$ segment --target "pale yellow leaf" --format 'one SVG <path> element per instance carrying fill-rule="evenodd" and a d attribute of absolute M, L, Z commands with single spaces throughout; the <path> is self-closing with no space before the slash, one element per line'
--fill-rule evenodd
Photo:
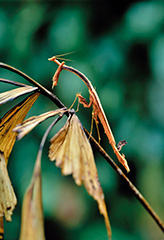
<path fill-rule="evenodd" d="M 42 114 L 38 116 L 34 116 L 29 118 L 22 123 L 17 125 L 13 130 L 14 131 L 18 133 L 17 138 L 19 141 L 22 138 L 32 130 L 32 129 L 45 120 L 50 117 L 52 117 L 63 112 L 64 112 L 64 108 L 60 108 L 62 109 L 53 110 Z"/>
<path fill-rule="evenodd" d="M 13 211 L 17 202 L 15 194 L 8 174 L 6 162 L 4 156 L 4 155 L 1 151 L 0 154 L 0 217 L 6 216 L 5 217 L 7 221 L 11 221 L 11 216 L 13 213 Z"/>
<path fill-rule="evenodd" d="M 22 87 L 18 88 L 8 91 L 4 92 L 0 94 L 0 105 L 1 105 L 8 102 L 9 101 L 11 101 L 15 99 L 20 96 L 24 95 L 25 94 L 31 93 L 31 92 L 36 90 L 38 89 L 37 87 L 27 86 L 26 87 Z"/>
<path fill-rule="evenodd" d="M 108 216 L 106 206 L 104 199 L 104 195 L 98 177 L 97 169 L 95 163 L 93 154 L 92 149 L 88 140 L 85 134 L 81 124 L 77 116 L 74 114 L 70 117 L 69 117 L 66 123 L 63 127 L 50 141 L 51 143 L 49 153 L 49 157 L 51 161 L 56 160 L 56 166 L 60 166 L 63 174 L 66 175 L 72 174 L 75 181 L 77 185 L 81 185 L 83 183 L 87 191 L 98 203 L 99 208 L 100 212 L 104 217 L 107 230 L 109 238 L 111 237 L 111 230 Z"/>
<path fill-rule="evenodd" d="M 42 200 L 41 178 L 40 154 L 38 158 L 37 158 L 35 166 L 31 183 L 26 192 L 23 203 L 22 212 L 21 231 L 20 236 L 20 240 L 45 240 L 44 229 L 43 215 Z"/>

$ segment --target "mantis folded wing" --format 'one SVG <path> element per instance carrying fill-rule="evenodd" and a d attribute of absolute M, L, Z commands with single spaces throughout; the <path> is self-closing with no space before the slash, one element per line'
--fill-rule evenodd
<path fill-rule="evenodd" d="M 89 80 L 84 74 L 72 67 L 65 65 L 65 62 L 60 63 L 57 59 L 57 57 L 53 57 L 48 60 L 53 61 L 59 65 L 58 69 L 57 70 L 54 75 L 53 80 L 53 86 L 57 85 L 58 80 L 60 73 L 62 70 L 62 69 L 66 70 L 75 74 L 82 79 L 88 88 L 89 90 L 90 97 L 90 101 L 88 104 L 86 101 L 80 94 L 77 94 L 78 99 L 79 97 L 79 102 L 85 107 L 91 107 L 89 106 L 93 105 L 94 118 L 96 122 L 97 124 L 98 122 L 98 117 L 104 129 L 106 135 L 113 149 L 113 150 L 117 157 L 120 163 L 124 166 L 128 173 L 130 170 L 126 160 L 124 154 L 120 154 L 119 150 L 122 148 L 118 147 L 120 148 L 117 148 L 115 140 L 112 132 L 105 114 L 103 109 L 99 98 L 97 94 L 97 93 Z M 124 144 L 122 145 L 125 145 L 125 141 Z"/>

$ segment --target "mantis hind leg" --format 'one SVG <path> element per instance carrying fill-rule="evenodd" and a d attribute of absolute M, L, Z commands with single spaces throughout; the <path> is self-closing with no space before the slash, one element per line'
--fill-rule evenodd
<path fill-rule="evenodd" d="M 89 140 L 91 135 L 92 137 L 93 127 L 93 120 L 95 120 L 96 128 L 97 129 L 98 139 L 98 141 L 99 145 L 101 140 L 100 133 L 98 125 L 98 121 L 96 121 L 94 117 L 95 114 L 93 109 L 92 114 L 91 127 L 90 131 L 89 135 L 90 133 Z"/>
<path fill-rule="evenodd" d="M 93 123 L 94 115 L 93 117 L 93 112 L 92 110 L 92 114 L 91 127 L 89 135 L 90 133 L 89 138 L 89 140 L 91 135 L 92 137 L 93 127 Z"/>
<path fill-rule="evenodd" d="M 93 120 L 95 120 L 95 122 L 98 136 L 98 143 L 100 144 L 101 139 L 100 135 L 99 126 L 98 128 L 98 123 L 97 119 L 95 119 L 95 113 L 93 109 L 92 114 L 92 119 L 91 124 L 90 137 L 92 135 L 93 129 Z"/>
<path fill-rule="evenodd" d="M 95 121 L 97 131 L 98 137 L 98 143 L 100 144 L 101 139 L 100 135 L 99 126 L 98 128 L 98 123 L 99 122 Z"/>

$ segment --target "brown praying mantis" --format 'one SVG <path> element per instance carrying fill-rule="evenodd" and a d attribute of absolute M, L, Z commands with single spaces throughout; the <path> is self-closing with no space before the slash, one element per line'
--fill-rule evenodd
<path fill-rule="evenodd" d="M 89 91 L 90 99 L 90 100 L 89 104 L 81 94 L 77 94 L 79 101 L 83 106 L 89 108 L 92 104 L 93 108 L 93 117 L 97 125 L 98 123 L 98 117 L 104 129 L 106 135 L 113 149 L 113 150 L 117 157 L 120 163 L 124 166 L 128 173 L 130 171 L 129 167 L 124 155 L 119 152 L 123 146 L 127 143 L 125 140 L 119 142 L 117 146 L 116 147 L 116 142 L 110 127 L 104 111 L 99 98 L 93 86 L 87 77 L 82 73 L 76 69 L 72 67 L 65 65 L 65 62 L 60 62 L 56 59 L 62 59 L 59 57 L 67 54 L 64 54 L 60 55 L 54 56 L 48 59 L 49 60 L 54 62 L 59 65 L 59 66 L 55 73 L 53 77 L 53 85 L 52 87 L 56 86 L 59 78 L 59 76 L 62 70 L 65 70 L 73 73 L 82 79 L 83 81 L 86 85 Z M 66 60 L 68 59 L 64 59 L 62 60 Z"/>

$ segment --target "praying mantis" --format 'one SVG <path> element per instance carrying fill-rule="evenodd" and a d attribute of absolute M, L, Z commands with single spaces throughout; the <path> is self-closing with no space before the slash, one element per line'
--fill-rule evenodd
<path fill-rule="evenodd" d="M 50 58 L 48 60 L 55 62 L 59 67 L 57 69 L 53 77 L 53 85 L 52 87 L 56 86 L 59 78 L 59 76 L 62 70 L 65 70 L 73 73 L 79 77 L 86 85 L 89 91 L 90 99 L 90 100 L 89 104 L 81 94 L 77 94 L 79 101 L 83 106 L 89 108 L 92 104 L 93 108 L 93 117 L 97 125 L 99 123 L 98 119 L 99 119 L 104 129 L 104 131 L 113 149 L 113 150 L 117 157 L 119 161 L 124 167 L 127 171 L 128 172 L 130 171 L 129 167 L 124 155 L 120 153 L 121 148 L 127 143 L 125 140 L 119 142 L 117 146 L 116 147 L 116 142 L 114 138 L 113 134 L 104 111 L 97 93 L 88 78 L 82 73 L 78 70 L 72 67 L 65 65 L 65 61 L 61 62 L 57 59 L 63 59 L 59 57 L 67 54 L 63 54 L 61 55 L 57 55 Z M 68 59 L 64 59 L 62 60 L 66 60 Z"/>

